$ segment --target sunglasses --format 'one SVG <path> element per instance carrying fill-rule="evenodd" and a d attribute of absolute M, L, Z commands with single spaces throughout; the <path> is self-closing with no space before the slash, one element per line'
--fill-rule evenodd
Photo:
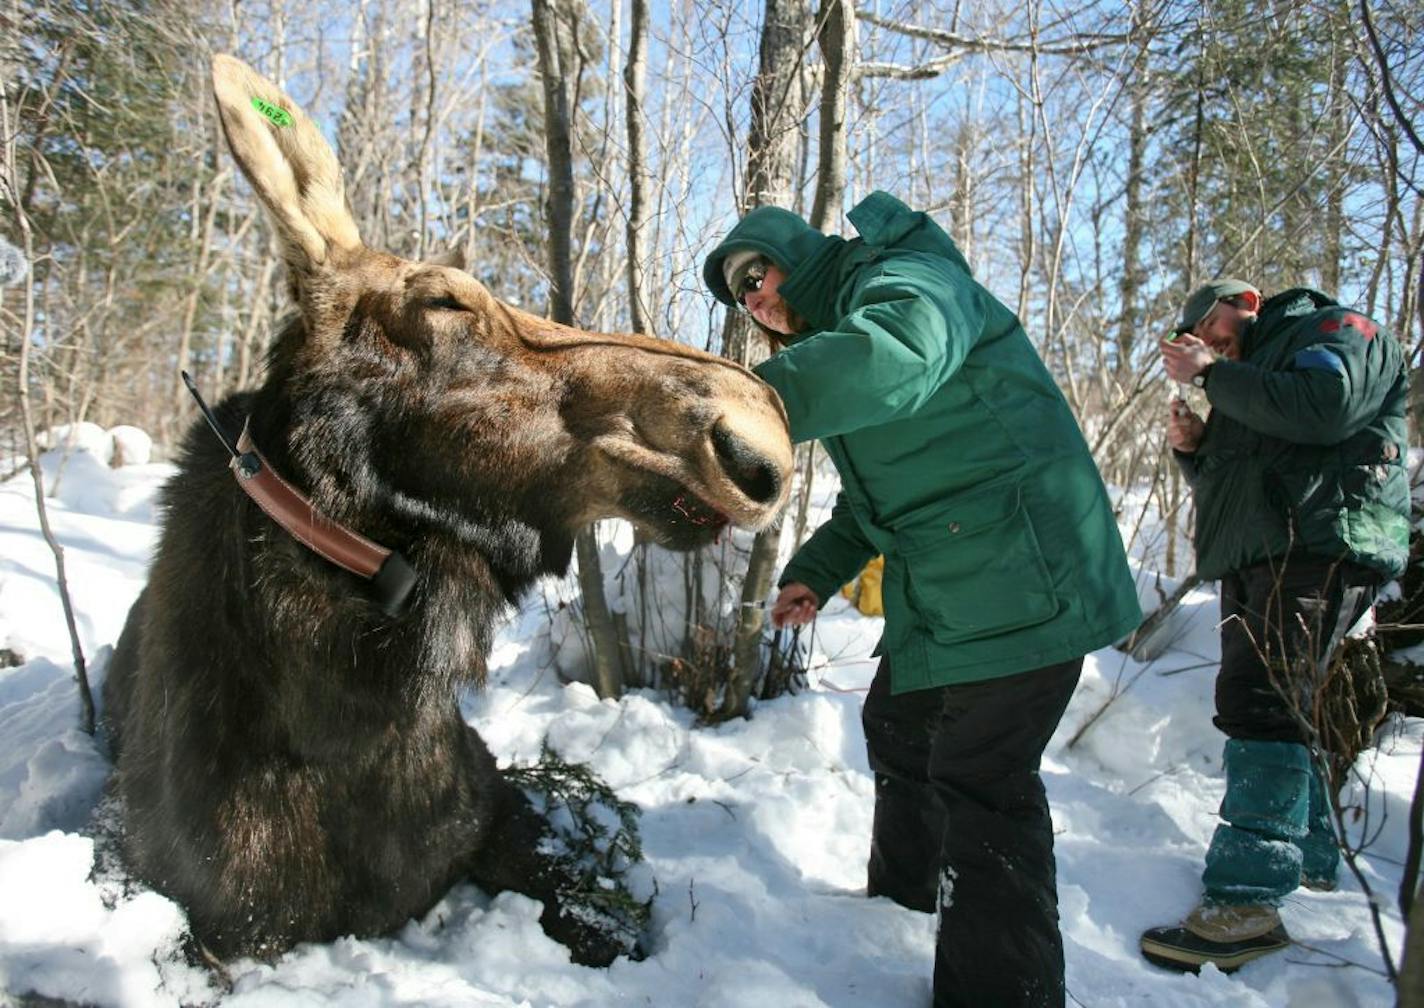
<path fill-rule="evenodd" d="M 1213 319 L 1217 313 L 1220 306 L 1224 304 L 1239 308 L 1243 306 L 1240 296 L 1229 296 L 1215 300 L 1209 310 L 1190 327 L 1179 327 L 1174 330 L 1173 337 L 1185 334 L 1194 334 Z"/>
<path fill-rule="evenodd" d="M 741 307 L 746 308 L 745 300 L 748 295 L 761 289 L 770 263 L 764 258 L 753 261 L 736 279 L 731 291 L 736 302 Z"/>

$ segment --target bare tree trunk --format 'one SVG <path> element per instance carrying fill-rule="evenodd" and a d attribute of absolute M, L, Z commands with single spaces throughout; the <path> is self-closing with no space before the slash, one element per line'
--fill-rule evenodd
<path fill-rule="evenodd" d="M 628 188 L 627 251 L 624 275 L 628 288 L 628 318 L 633 333 L 648 332 L 642 237 L 648 221 L 646 145 L 644 134 L 644 105 L 648 75 L 648 0 L 633 0 L 628 27 L 628 59 L 624 66 L 624 133 L 628 143 Z M 638 623 L 645 647 L 637 653 L 633 652 L 627 612 L 616 612 L 611 616 L 622 654 L 622 670 L 630 685 L 647 686 L 651 677 L 646 672 L 644 658 L 648 636 L 648 549 L 642 540 L 634 543 L 634 581 L 639 607 Z M 618 574 L 620 586 L 628 575 L 625 571 Z"/>
<path fill-rule="evenodd" d="M 1402 954 L 1402 966 L 1397 982 L 1398 1008 L 1424 1008 L 1424 899 L 1415 898 L 1407 917 L 1407 927 Z M 1424 768 L 1420 768 L 1421 779 L 1424 779 Z M 1416 803 L 1421 799 L 1416 795 Z"/>
<path fill-rule="evenodd" d="M 1398 310 L 1396 315 L 1397 323 L 1393 328 L 1409 350 L 1409 360 L 1418 362 L 1424 352 L 1424 199 L 1416 199 L 1412 225 L 1407 232 L 1401 227 L 1401 243 L 1404 247 L 1403 266 L 1405 277 Z M 1416 435 L 1424 429 L 1424 366 L 1412 366 L 1410 373 L 1410 415 Z M 1412 324 L 1419 337 L 1412 341 L 1406 335 Z"/>
<path fill-rule="evenodd" d="M 808 15 L 804 0 L 767 0 L 761 39 L 759 73 L 753 87 L 748 159 L 746 206 L 776 205 L 787 206 L 791 203 L 797 163 L 802 81 L 801 67 Z M 757 680 L 762 672 L 761 640 L 766 620 L 761 606 L 771 587 L 779 548 L 781 528 L 779 524 L 754 536 L 735 624 L 731 672 L 720 713 L 722 717 L 745 716 Z M 766 354 L 754 348 L 750 341 L 754 329 L 740 314 L 728 313 L 728 355 L 748 365 Z"/>
<path fill-rule="evenodd" d="M 1127 172 L 1124 195 L 1124 229 L 1122 243 L 1123 268 L 1119 289 L 1120 315 L 1117 340 L 1117 357 L 1114 370 L 1117 395 L 1132 389 L 1134 368 L 1133 353 L 1140 325 L 1138 301 L 1145 277 L 1141 262 L 1141 250 L 1146 230 L 1145 211 L 1142 198 L 1147 138 L 1147 110 L 1149 90 L 1146 78 L 1149 39 L 1144 37 L 1133 66 L 1129 87 L 1131 104 Z M 1142 17 L 1139 7 L 1134 17 Z"/>
<path fill-rule="evenodd" d="M 1332 296 L 1339 297 L 1343 259 L 1343 236 L 1347 229 L 1344 207 L 1346 183 L 1345 162 L 1332 159 L 1326 171 L 1328 181 L 1326 219 L 1323 235 L 1325 248 L 1320 265 L 1322 290 L 1329 292 Z M 1331 114 L 1331 147 L 1344 143 L 1351 130 L 1347 106 L 1340 105 Z M 1337 50 L 1332 56 L 1332 84 L 1343 88 L 1343 59 Z"/>
<path fill-rule="evenodd" d="M 1203 76 L 1204 61 L 1199 59 L 1196 87 L 1194 142 L 1187 170 L 1187 187 L 1188 191 L 1186 245 L 1182 297 L 1196 283 L 1197 263 L 1197 226 L 1200 174 L 1203 152 L 1205 121 L 1205 83 Z M 1185 509 L 1181 508 L 1182 482 L 1179 468 L 1172 462 L 1169 467 L 1167 512 L 1173 516 L 1167 526 L 1167 539 L 1165 545 L 1164 566 L 1168 576 L 1175 576 L 1179 567 L 1177 552 L 1177 528 Z"/>
<path fill-rule="evenodd" d="M 823 0 L 817 19 L 817 40 L 824 62 L 819 113 L 819 160 L 817 186 L 810 218 L 811 225 L 825 232 L 838 216 L 846 185 L 846 136 L 847 108 L 851 83 L 854 77 L 855 9 L 851 0 Z"/>
<path fill-rule="evenodd" d="M 531 0 L 533 26 L 537 44 L 539 69 L 544 96 L 546 157 L 548 162 L 546 208 L 546 218 L 549 229 L 548 258 L 550 311 L 554 320 L 567 325 L 573 322 L 571 237 L 575 198 L 572 162 L 572 131 L 568 73 L 570 69 L 564 64 L 569 51 L 562 38 L 561 14 L 555 0 Z"/>
<path fill-rule="evenodd" d="M 643 237 L 648 218 L 646 144 L 644 131 L 647 49 L 649 17 L 647 0 L 631 0 L 628 52 L 623 71 L 625 95 L 625 123 L 629 184 L 629 196 L 626 226 L 625 276 L 631 330 L 637 333 L 646 333 L 648 329 L 646 302 Z M 636 591 L 640 609 L 639 625 L 644 648 L 638 653 L 633 653 L 627 613 L 614 613 L 615 630 L 624 654 L 624 674 L 633 685 L 648 686 L 651 678 L 641 655 L 646 653 L 649 579 L 647 575 L 647 547 L 640 537 L 633 547 Z M 620 585 L 625 574 L 619 573 Z"/>
<path fill-rule="evenodd" d="M 255 360 L 260 359 L 270 338 L 272 326 L 271 321 L 272 280 L 276 271 L 277 259 L 271 255 L 264 255 L 251 300 L 251 310 L 239 340 L 237 367 L 232 389 L 242 389 L 247 387 L 253 377 Z"/>
<path fill-rule="evenodd" d="M 846 185 L 846 134 L 847 108 L 851 85 L 854 80 L 855 32 L 855 9 L 850 0 L 824 0 L 817 18 L 817 38 L 824 62 L 821 84 L 817 182 L 810 219 L 812 225 L 824 231 L 830 228 L 843 202 Z M 792 549 L 798 548 L 806 538 L 809 505 L 814 489 L 816 442 L 812 441 L 798 447 L 798 460 L 801 476 L 796 498 Z"/>
<path fill-rule="evenodd" d="M 1020 170 L 1019 191 L 1020 195 L 1019 218 L 1020 231 L 1019 252 L 1019 285 L 1015 313 L 1020 320 L 1028 317 L 1030 283 L 1036 254 L 1034 219 L 1036 214 L 1034 180 L 1034 136 L 1037 120 L 1033 115 L 1024 116 L 1028 98 L 1020 92 L 1017 103 L 1019 122 L 1019 164 Z"/>
<path fill-rule="evenodd" d="M 548 254 L 552 319 L 563 324 L 573 324 L 572 230 L 575 194 L 572 163 L 572 45 L 565 42 L 570 34 L 562 20 L 573 16 L 559 10 L 554 0 L 530 0 L 545 104 L 545 134 L 548 169 L 547 219 L 549 227 Z M 621 696 L 626 675 L 622 664 L 627 646 L 621 643 L 607 604 L 595 530 L 591 525 L 576 535 L 576 552 L 585 619 L 592 644 L 596 689 L 601 697 Z"/>
<path fill-rule="evenodd" d="M 751 122 L 748 136 L 747 175 L 746 189 L 740 209 L 744 212 L 765 205 L 793 208 L 802 102 L 800 63 L 803 57 L 808 15 L 806 0 L 767 0 L 761 38 L 758 75 L 753 85 Z M 729 313 L 723 337 L 726 355 L 749 367 L 766 356 L 760 333 L 738 313 Z"/>
<path fill-rule="evenodd" d="M 801 478 L 797 493 L 796 508 L 793 529 L 793 552 L 806 540 L 809 506 L 813 491 L 817 441 L 812 441 L 798 447 L 798 464 L 801 470 Z"/>
<path fill-rule="evenodd" d="M 416 222 L 413 258 L 424 259 L 429 253 L 427 246 L 429 224 L 428 213 L 432 187 L 429 176 L 433 140 L 437 129 L 437 54 L 434 47 L 437 34 L 436 19 L 436 0 L 423 0 L 423 21 L 416 19 L 415 49 L 417 54 L 416 75 L 425 79 L 413 87 L 411 123 L 414 128 L 419 123 L 420 141 L 415 153 L 414 164 L 408 169 L 414 180 L 413 197 L 416 204 Z"/>
<path fill-rule="evenodd" d="M 19 340 L 17 396 L 27 458 L 34 487 L 36 510 L 42 534 L 54 557 L 57 587 L 70 639 L 81 704 L 80 729 L 93 736 L 95 729 L 95 706 L 88 678 L 86 663 L 69 592 L 62 547 L 54 535 L 48 521 L 43 475 L 39 460 L 29 396 L 29 363 L 35 315 L 33 279 L 25 280 L 25 305 Z M 0 151 L 3 155 L 3 188 L 11 198 L 15 216 L 21 235 L 26 265 L 34 261 L 34 241 L 28 217 L 19 201 L 14 199 L 19 190 L 15 159 L 14 130 L 8 98 L 0 90 Z"/>
<path fill-rule="evenodd" d="M 648 214 L 645 186 L 646 162 L 643 122 L 645 93 L 648 16 L 647 0 L 631 0 L 631 17 L 628 55 L 623 74 L 626 93 L 625 115 L 630 192 L 626 234 L 626 255 L 629 308 L 631 325 L 633 332 L 642 333 L 648 331 L 644 305 L 644 295 L 642 235 Z"/>
<path fill-rule="evenodd" d="M 203 191 L 197 178 L 193 179 L 193 195 L 191 211 L 195 232 L 192 236 L 197 244 L 197 260 L 192 271 L 191 288 L 186 299 L 180 334 L 176 367 L 177 371 L 191 370 L 190 359 L 198 306 L 209 273 L 215 220 L 222 188 L 228 173 L 222 170 L 211 180 L 207 198 L 206 213 L 202 205 Z M 185 387 L 175 374 L 171 408 L 166 417 L 166 428 L 163 439 L 171 443 L 175 440 L 177 426 L 187 411 L 189 396 Z"/>

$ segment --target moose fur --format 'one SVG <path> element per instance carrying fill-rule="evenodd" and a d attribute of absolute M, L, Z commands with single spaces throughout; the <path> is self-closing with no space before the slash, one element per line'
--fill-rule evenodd
<path fill-rule="evenodd" d="M 217 56 L 212 79 L 228 145 L 272 220 L 288 265 L 296 313 L 274 344 L 262 387 L 227 399 L 214 412 L 233 437 L 245 423 L 272 467 L 334 521 L 405 555 L 417 576 L 408 610 L 385 616 L 360 579 L 314 554 L 270 520 L 238 487 L 224 445 L 200 423 L 189 432 L 162 500 L 163 526 L 148 584 L 129 614 L 106 684 L 106 715 L 115 744 L 124 851 L 130 870 L 186 907 L 195 936 L 216 956 L 275 955 L 299 941 L 388 932 L 429 908 L 457 880 L 522 892 L 544 902 L 542 924 L 583 963 L 607 963 L 621 948 L 559 902 L 561 877 L 541 848 L 549 827 L 501 773 L 480 737 L 458 716 L 456 687 L 482 678 L 493 622 L 534 578 L 568 567 L 575 530 L 596 517 L 621 515 L 667 546 L 690 548 L 708 542 L 728 520 L 754 528 L 768 523 L 784 502 L 791 462 L 784 411 L 771 389 L 736 364 L 667 341 L 575 331 L 505 306 L 462 270 L 404 260 L 363 247 L 345 201 L 337 160 L 315 126 L 287 95 L 234 58 Z M 287 125 L 261 115 L 261 102 L 287 111 Z"/>

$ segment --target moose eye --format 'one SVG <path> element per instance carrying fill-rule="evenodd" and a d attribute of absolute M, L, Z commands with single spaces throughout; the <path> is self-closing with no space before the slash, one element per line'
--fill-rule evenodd
<path fill-rule="evenodd" d="M 451 311 L 464 311 L 468 310 L 463 304 L 449 295 L 445 296 L 427 299 L 426 304 L 427 307 L 434 310 Z"/>

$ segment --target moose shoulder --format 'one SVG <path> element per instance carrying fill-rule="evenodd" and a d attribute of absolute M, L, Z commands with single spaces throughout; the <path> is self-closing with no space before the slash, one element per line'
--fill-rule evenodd
<path fill-rule="evenodd" d="M 347 206 L 337 159 L 312 122 L 286 94 L 233 57 L 217 56 L 212 67 L 215 95 L 227 143 L 273 223 L 288 266 L 296 314 L 273 345 L 263 386 L 220 403 L 214 419 L 231 438 L 242 430 L 267 467 L 311 505 L 314 523 L 341 527 L 406 559 L 413 578 L 407 604 L 394 616 L 381 609 L 364 579 L 318 555 L 269 517 L 239 486 L 225 444 L 199 423 L 188 435 L 163 500 L 163 527 L 147 586 L 129 615 L 106 685 L 106 712 L 115 741 L 126 859 L 136 874 L 186 907 L 195 936 L 218 956 L 276 954 L 298 941 L 387 932 L 426 910 L 457 880 L 526 893 L 544 903 L 543 926 L 581 962 L 606 963 L 621 950 L 595 926 L 560 907 L 558 872 L 539 851 L 548 829 L 456 710 L 456 684 L 482 678 L 493 620 L 536 576 L 566 569 L 576 529 L 599 516 L 623 516 L 665 545 L 687 549 L 710 541 L 726 523 L 763 527 L 785 503 L 791 460 L 785 417 L 775 394 L 745 369 L 669 341 L 571 330 L 503 305 L 464 271 L 399 259 L 363 246 Z"/>

